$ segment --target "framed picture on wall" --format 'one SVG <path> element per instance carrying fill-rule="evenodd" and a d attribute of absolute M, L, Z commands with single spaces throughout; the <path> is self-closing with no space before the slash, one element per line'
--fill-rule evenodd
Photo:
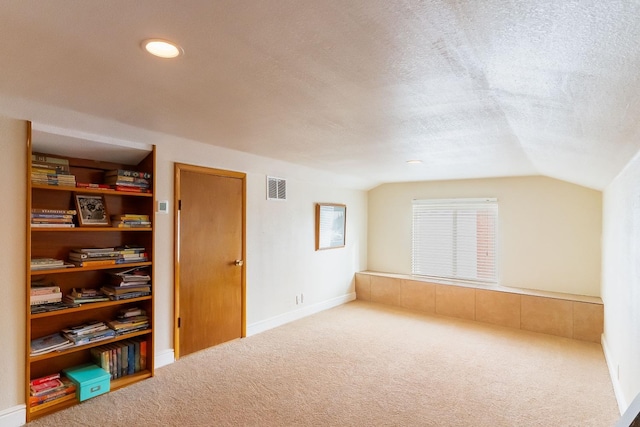
<path fill-rule="evenodd" d="M 78 215 L 78 220 L 79 226 L 111 226 L 110 218 L 106 208 L 106 203 L 103 195 L 96 195 L 78 194 L 76 193 L 74 198 Z"/>
<path fill-rule="evenodd" d="M 346 235 L 346 205 L 342 204 L 324 203 L 316 203 L 316 250 L 330 249 L 344 247 Z"/>

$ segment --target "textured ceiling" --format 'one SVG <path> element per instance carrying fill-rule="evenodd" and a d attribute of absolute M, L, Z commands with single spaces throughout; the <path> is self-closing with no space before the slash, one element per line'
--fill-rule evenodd
<path fill-rule="evenodd" d="M 541 174 L 598 189 L 603 189 L 640 148 L 640 1 L 504 0 L 462 1 L 317 0 L 271 0 L 267 1 L 207 0 L 176 1 L 160 0 L 63 1 L 6 0 L 0 9 L 0 95 L 79 112 L 122 124 L 191 139 L 334 172 L 359 176 L 372 183 Z M 181 44 L 186 54 L 178 60 L 159 60 L 142 52 L 139 41 L 151 37 L 168 38 Z M 422 165 L 405 165 L 408 159 L 423 159 Z"/>

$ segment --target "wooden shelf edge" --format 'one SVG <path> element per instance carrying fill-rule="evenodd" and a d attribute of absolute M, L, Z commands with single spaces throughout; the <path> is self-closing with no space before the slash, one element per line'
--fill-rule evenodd
<path fill-rule="evenodd" d="M 49 405 L 45 403 L 46 406 L 40 408 L 40 405 L 34 406 L 28 406 L 29 420 L 32 420 L 44 415 L 46 415 L 74 405 L 78 404 L 79 402 L 76 397 L 76 392 L 69 396 L 74 396 L 72 397 L 62 398 L 60 402 L 53 403 Z"/>
<path fill-rule="evenodd" d="M 90 348 L 102 346 L 103 345 L 125 340 L 139 336 L 151 334 L 153 329 L 146 329 L 144 330 L 122 335 L 120 335 L 110 339 L 101 340 L 83 345 L 66 348 L 60 351 L 55 351 L 36 356 L 29 356 L 29 363 L 33 363 L 62 356 L 68 354 L 85 350 Z"/>
<path fill-rule="evenodd" d="M 125 387 L 133 383 L 138 382 L 151 377 L 152 375 L 149 370 L 142 371 L 112 380 L 110 387 L 111 391 L 115 390 L 119 388 Z"/>
<path fill-rule="evenodd" d="M 57 310 L 41 313 L 31 314 L 31 320 L 55 316 L 64 315 L 77 312 L 97 309 L 105 307 L 143 301 L 152 299 L 152 295 L 135 298 L 98 302 L 88 303 L 81 304 L 79 307 L 71 307 L 67 309 Z"/>
<path fill-rule="evenodd" d="M 135 263 L 113 264 L 101 266 L 85 267 L 73 267 L 58 269 L 31 270 L 31 276 L 38 275 L 55 274 L 70 273 L 74 273 L 86 271 L 104 270 L 113 269 L 123 269 L 137 267 L 147 266 L 151 266 L 153 262 L 147 261 L 148 262 Z"/>
<path fill-rule="evenodd" d="M 38 189 L 60 191 L 75 192 L 79 192 L 87 194 L 119 195 L 122 196 L 145 197 L 153 197 L 153 192 L 148 193 L 144 193 L 125 191 L 118 191 L 110 189 L 94 189 L 78 187 L 59 186 L 36 184 L 31 183 L 31 189 Z"/>
<path fill-rule="evenodd" d="M 66 228 L 46 227 L 31 227 L 31 232 L 148 232 L 153 231 L 152 227 L 84 227 L 70 227 Z"/>

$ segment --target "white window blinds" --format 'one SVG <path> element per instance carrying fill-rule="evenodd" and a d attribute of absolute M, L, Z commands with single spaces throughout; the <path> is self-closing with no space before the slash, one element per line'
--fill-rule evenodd
<path fill-rule="evenodd" d="M 496 236 L 498 208 L 497 199 L 454 199 L 450 200 L 413 200 L 412 259 L 412 274 L 438 278 L 487 283 L 497 283 Z"/>

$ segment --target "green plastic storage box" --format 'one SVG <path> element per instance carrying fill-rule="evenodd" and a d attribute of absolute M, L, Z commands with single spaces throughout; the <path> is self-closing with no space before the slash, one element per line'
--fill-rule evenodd
<path fill-rule="evenodd" d="M 80 402 L 110 391 L 110 374 L 105 370 L 94 364 L 86 364 L 62 370 L 65 374 L 72 382 L 76 384 L 77 389 L 76 393 Z"/>

